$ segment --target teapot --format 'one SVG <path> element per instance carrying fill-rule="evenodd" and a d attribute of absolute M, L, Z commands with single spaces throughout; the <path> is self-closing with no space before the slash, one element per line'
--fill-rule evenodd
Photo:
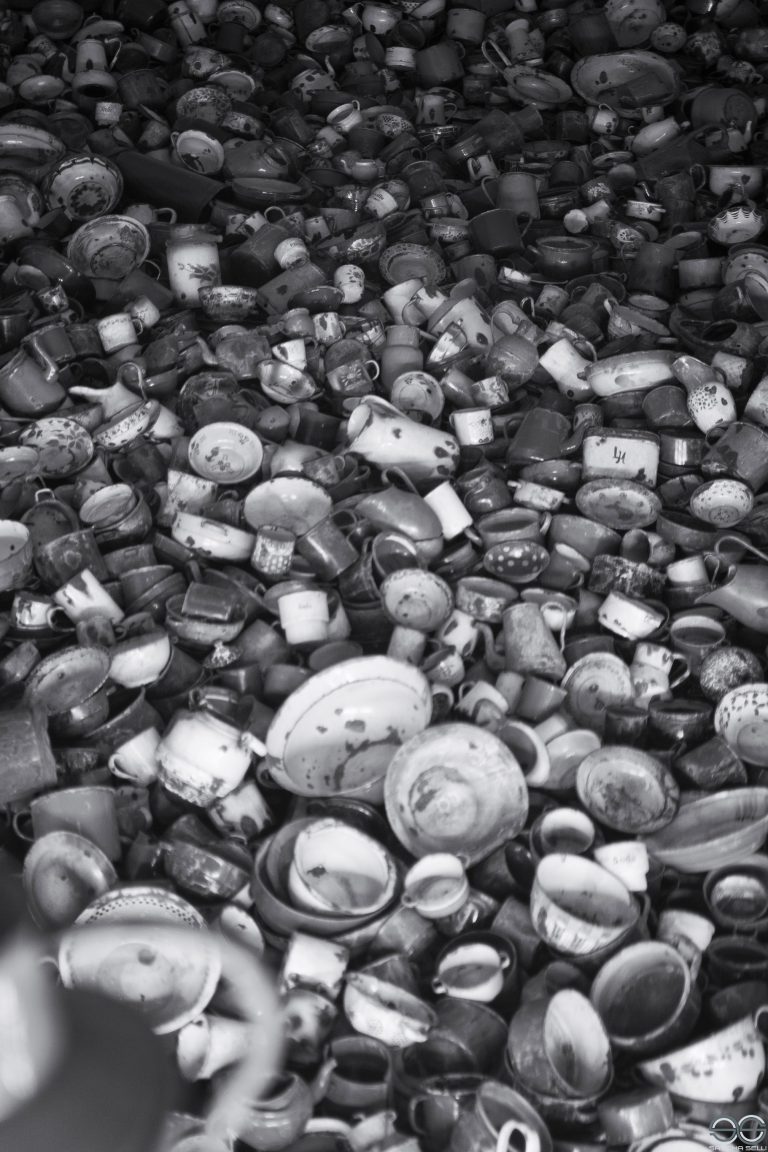
<path fill-rule="evenodd" d="M 324 1096 L 330 1076 L 336 1064 L 335 1060 L 329 1059 L 324 1062 L 310 1085 L 296 1073 L 288 1072 L 276 1078 L 269 1089 L 255 1102 L 251 1104 L 247 1122 L 238 1137 L 244 1144 L 258 1152 L 278 1152 L 291 1146 L 303 1131 L 313 1112 L 315 1104 Z"/>
<path fill-rule="evenodd" d="M 378 530 L 392 529 L 408 537 L 413 541 L 422 560 L 429 563 L 441 555 L 444 543 L 440 522 L 436 514 L 417 491 L 406 475 L 397 468 L 388 468 L 381 473 L 388 486 L 380 491 L 366 494 L 355 504 L 355 511 L 364 518 Z M 400 487 L 391 482 L 398 478 L 404 486 Z"/>

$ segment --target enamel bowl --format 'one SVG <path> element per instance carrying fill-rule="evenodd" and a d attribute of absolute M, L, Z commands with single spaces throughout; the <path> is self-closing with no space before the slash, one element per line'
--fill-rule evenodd
<path fill-rule="evenodd" d="M 581 802 L 590 814 L 603 825 L 630 835 L 641 835 L 657 831 L 669 824 L 677 811 L 679 800 L 679 788 L 674 778 L 658 759 L 643 750 L 629 746 L 608 744 L 590 753 L 579 765 L 576 776 L 576 789 Z"/>
<path fill-rule="evenodd" d="M 538 865 L 530 897 L 531 917 L 538 934 L 548 946 L 560 952 L 576 956 L 587 956 L 616 943 L 629 932 L 639 918 L 639 906 L 623 883 L 604 868 L 583 857 L 570 854 L 552 854 L 544 857 Z"/>
<path fill-rule="evenodd" d="M 33 448 L 38 452 L 38 465 L 41 473 L 45 478 L 62 480 L 71 476 L 85 466 L 93 457 L 95 446 L 89 433 L 75 420 L 54 416 L 39 419 L 26 426 L 19 436 L 19 444 Z"/>
<path fill-rule="evenodd" d="M 208 318 L 223 324 L 243 322 L 256 308 L 258 301 L 258 289 L 238 285 L 216 285 L 200 289 L 199 296 L 203 311 Z"/>
<path fill-rule="evenodd" d="M 196 473 L 205 479 L 234 486 L 251 478 L 259 471 L 263 457 L 262 441 L 257 434 L 241 424 L 225 422 L 216 422 L 203 426 L 191 439 L 188 451 L 189 461 Z"/>
<path fill-rule="evenodd" d="M 62 209 L 74 220 L 79 222 L 93 219 L 111 213 L 121 199 L 123 191 L 123 181 L 121 172 L 109 159 L 98 155 L 82 156 L 68 157 L 56 165 L 45 179 L 42 188 L 50 210 Z"/>
<path fill-rule="evenodd" d="M 297 821 L 292 821 L 277 833 L 267 838 L 257 850 L 250 886 L 250 894 L 259 919 L 271 932 L 288 938 L 295 931 L 321 938 L 333 937 L 339 939 L 344 934 L 355 931 L 368 924 L 378 924 L 380 917 L 345 916 L 294 907 L 288 889 L 288 878 L 293 855 L 293 846 L 300 830 L 314 822 L 311 817 Z"/>
<path fill-rule="evenodd" d="M 428 1033 L 437 1023 L 438 1019 L 434 1009 L 424 1001 L 392 984 L 369 975 L 355 973 L 347 977 L 343 1000 L 345 1014 L 356 1031 L 379 1039 L 389 1047 L 402 1048 L 426 1040 Z"/>
<path fill-rule="evenodd" d="M 290 529 L 297 537 L 304 534 L 329 515 L 332 509 L 332 498 L 322 486 L 304 476 L 287 474 L 275 477 L 256 486 L 245 499 L 243 512 L 246 523 L 254 530 L 267 524 Z"/>
<path fill-rule="evenodd" d="M 315 821 L 299 833 L 294 845 L 294 854 L 289 873 L 289 889 L 295 905 L 317 912 L 355 916 L 366 916 L 378 914 L 394 900 L 397 884 L 397 872 L 391 856 L 376 840 L 348 824 L 332 817 Z"/>
<path fill-rule="evenodd" d="M 17 123 L 12 121 L 0 124 L 0 171 L 10 171 L 36 182 L 50 167 L 64 156 L 66 149 L 64 144 L 59 138 L 42 128 L 25 123 Z"/>
<path fill-rule="evenodd" d="M 404 568 L 390 573 L 382 582 L 380 588 L 381 600 L 387 614 L 396 625 L 430 633 L 442 626 L 447 620 L 453 608 L 453 595 L 449 586 L 442 578 L 431 572 L 418 568 Z"/>
<path fill-rule="evenodd" d="M 429 724 L 432 707 L 430 684 L 418 668 L 384 656 L 366 656 L 338 663 L 312 676 L 286 699 L 274 716 L 266 738 L 268 770 L 274 781 L 291 793 L 307 796 L 330 796 L 364 792 L 367 786 L 380 784 L 398 747 Z"/>
<path fill-rule="evenodd" d="M 385 801 L 388 818 L 393 831 L 405 848 L 418 858 L 437 852 L 447 852 L 462 856 L 470 865 L 482 859 L 524 827 L 528 811 L 528 791 L 523 773 L 513 753 L 493 733 L 470 724 L 453 723 L 439 725 L 414 736 L 395 752 L 388 769 L 385 784 Z"/>
<path fill-rule="evenodd" d="M 78 271 L 90 277 L 111 280 L 121 280 L 145 261 L 150 251 L 150 236 L 146 227 L 131 217 L 116 215 L 97 217 L 81 225 L 69 240 L 66 252 L 67 257 Z"/>
<path fill-rule="evenodd" d="M 35 923 L 45 931 L 57 930 L 72 924 L 87 905 L 107 891 L 117 882 L 117 875 L 112 864 L 99 847 L 80 835 L 67 831 L 48 832 L 36 840 L 25 857 L 23 871 L 23 884 L 29 910 Z"/>
<path fill-rule="evenodd" d="M 714 716 L 715 733 L 723 737 L 737 755 L 749 763 L 768 768 L 768 684 L 757 682 L 738 686 L 725 693 L 719 703 Z"/>
<path fill-rule="evenodd" d="M 650 835 L 646 841 L 649 853 L 660 863 L 686 873 L 708 872 L 714 868 L 741 861 L 761 848 L 768 834 L 768 787 L 738 787 L 729 790 L 710 794 L 682 805 L 672 822 L 659 832 Z"/>
<path fill-rule="evenodd" d="M 711 1100 L 714 1093 L 724 1101 L 747 1100 L 754 1096 L 766 1068 L 765 1043 L 766 1008 L 761 1008 L 755 1018 L 747 1016 L 724 1028 L 686 1046 L 673 1051 L 666 1051 L 659 1057 L 641 1062 L 638 1067 L 642 1075 L 649 1081 L 687 1099 L 698 1100 Z"/>
<path fill-rule="evenodd" d="M 622 91 L 623 86 L 635 82 L 653 82 L 657 90 L 654 94 L 652 103 L 663 107 L 675 100 L 680 91 L 681 81 L 680 73 L 673 63 L 654 53 L 642 50 L 634 49 L 630 51 L 586 56 L 576 62 L 570 76 L 570 84 L 577 94 L 590 105 L 605 105 L 631 118 L 638 118 L 634 102 L 627 101 Z"/>

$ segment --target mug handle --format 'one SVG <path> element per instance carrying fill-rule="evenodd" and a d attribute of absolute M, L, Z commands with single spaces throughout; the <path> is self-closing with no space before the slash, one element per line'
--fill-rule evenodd
<path fill-rule="evenodd" d="M 11 823 L 15 834 L 22 840 L 28 843 L 33 843 L 35 839 L 34 834 L 29 834 L 20 826 L 23 819 L 30 821 L 30 832 L 31 830 L 31 812 L 27 809 L 20 812 L 14 813 Z"/>
<path fill-rule="evenodd" d="M 694 184 L 694 189 L 697 191 L 701 190 L 706 182 L 707 178 L 706 170 L 702 164 L 697 163 L 692 166 L 690 171 Z"/>
<path fill-rule="evenodd" d="M 267 753 L 266 745 L 250 731 L 246 730 L 241 733 L 240 740 L 240 744 L 245 747 L 254 754 L 263 759 Z"/>
<path fill-rule="evenodd" d="M 541 1152 L 541 1141 L 537 1133 L 529 1126 L 515 1119 L 510 1119 L 503 1124 L 499 1131 L 496 1146 L 495 1152 L 510 1152 L 512 1135 L 517 1133 L 522 1134 L 524 1141 L 524 1152 Z"/>
<path fill-rule="evenodd" d="M 546 608 L 557 608 L 562 614 L 562 622 L 559 631 L 559 645 L 561 653 L 564 649 L 568 625 L 565 609 L 557 601 L 545 601 L 540 607 L 542 614 Z"/>
<path fill-rule="evenodd" d="M 378 379 L 380 372 L 380 367 L 377 361 L 373 359 L 368 359 L 363 362 L 372 378 L 374 380 Z"/>
<path fill-rule="evenodd" d="M 481 181 L 481 188 L 492 206 L 495 207 L 496 202 L 494 197 L 491 196 L 486 186 L 489 181 L 494 181 L 498 179 L 497 177 L 485 176 Z"/>
<path fill-rule="evenodd" d="M 690 669 L 688 659 L 682 654 L 675 652 L 670 669 L 674 666 L 675 660 L 681 663 L 683 670 L 675 679 L 670 680 L 669 687 L 673 689 L 681 684 L 684 680 L 688 678 L 690 674 Z"/>
<path fill-rule="evenodd" d="M 274 786 L 275 781 L 270 771 L 269 757 L 265 756 L 261 761 L 256 764 L 254 772 L 255 777 L 258 784 L 267 787 Z"/>
<path fill-rule="evenodd" d="M 489 38 L 484 40 L 481 46 L 481 50 L 485 60 L 501 74 L 503 75 L 505 69 L 512 66 L 511 60 L 494 40 Z"/>
<path fill-rule="evenodd" d="M 119 766 L 119 758 L 118 754 L 114 754 L 109 757 L 107 764 L 109 770 L 117 779 L 133 781 L 133 778 Z"/>

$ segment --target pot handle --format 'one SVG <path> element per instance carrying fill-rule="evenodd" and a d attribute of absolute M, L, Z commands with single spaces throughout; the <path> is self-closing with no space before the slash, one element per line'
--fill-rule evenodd
<path fill-rule="evenodd" d="M 382 470 L 382 478 L 387 484 L 391 484 L 395 487 L 404 486 L 407 490 L 416 495 L 420 495 L 409 477 L 399 467 L 393 466 Z M 395 481 L 400 481 L 400 485 L 396 484 Z"/>
<path fill-rule="evenodd" d="M 482 53 L 486 61 L 494 67 L 502 76 L 505 70 L 513 65 L 511 60 L 494 40 L 489 38 L 484 40 L 481 47 Z"/>
<path fill-rule="evenodd" d="M 562 615 L 562 619 L 559 630 L 559 636 L 558 636 L 560 651 L 564 650 L 568 624 L 566 611 L 564 607 L 555 600 L 543 602 L 539 607 L 542 614 L 546 608 L 557 609 Z"/>
<path fill-rule="evenodd" d="M 33 843 L 35 839 L 34 833 L 32 832 L 31 815 L 28 809 L 14 814 L 11 822 L 14 832 L 18 838 L 28 843 Z M 22 826 L 22 821 L 30 821 L 27 827 Z"/>
<path fill-rule="evenodd" d="M 513 1118 L 504 1123 L 499 1131 L 496 1146 L 496 1152 L 510 1152 L 512 1135 L 519 1133 L 524 1139 L 524 1152 L 541 1152 L 541 1141 L 537 1133 L 529 1126 Z"/>
<path fill-rule="evenodd" d="M 764 1004 L 755 1010 L 753 1021 L 755 1027 L 759 1034 L 764 1038 L 768 1036 L 768 1018 L 763 1019 L 764 1016 L 768 1017 L 768 1004 Z"/>
<path fill-rule="evenodd" d="M 750 542 L 740 536 L 729 534 L 725 534 L 716 541 L 715 546 L 715 553 L 719 555 L 721 549 L 721 545 L 726 541 L 731 541 L 745 548 L 764 561 L 768 563 L 768 554 L 762 551 Z"/>
<path fill-rule="evenodd" d="M 481 188 L 493 208 L 496 204 L 495 198 L 490 195 L 487 188 L 487 183 L 497 181 L 499 177 L 485 176 L 481 181 Z"/>

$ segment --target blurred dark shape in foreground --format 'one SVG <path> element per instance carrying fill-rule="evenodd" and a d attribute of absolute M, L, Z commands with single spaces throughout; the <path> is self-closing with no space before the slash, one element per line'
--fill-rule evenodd
<path fill-rule="evenodd" d="M 49 965 L 42 962 L 46 944 L 28 920 L 21 890 L 14 878 L 19 869 L 15 861 L 0 849 L 0 1134 L 1 1152 L 155 1152 L 172 1092 L 172 1081 L 162 1044 L 133 1009 L 95 993 L 63 989 L 54 983 Z"/>

